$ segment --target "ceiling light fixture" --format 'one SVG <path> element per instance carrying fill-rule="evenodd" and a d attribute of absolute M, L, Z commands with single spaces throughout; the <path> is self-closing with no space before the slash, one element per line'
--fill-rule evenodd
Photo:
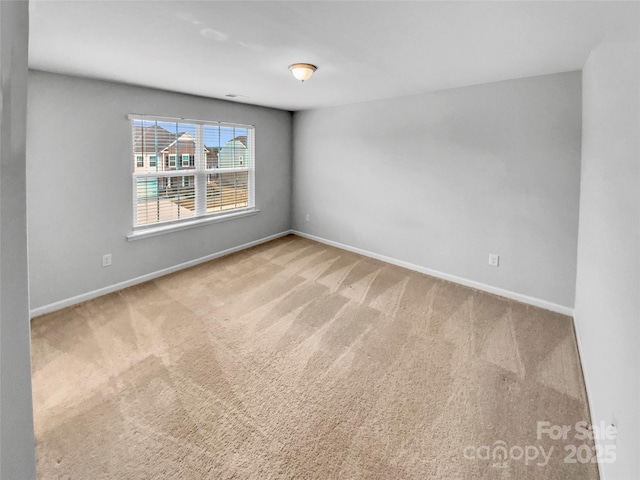
<path fill-rule="evenodd" d="M 302 82 L 309 79 L 312 75 L 317 69 L 317 67 L 311 64 L 305 63 L 295 63 L 288 67 L 291 72 L 296 79 Z"/>

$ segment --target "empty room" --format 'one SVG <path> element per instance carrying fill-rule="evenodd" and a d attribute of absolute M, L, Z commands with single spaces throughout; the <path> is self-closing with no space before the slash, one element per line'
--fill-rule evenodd
<path fill-rule="evenodd" d="M 0 0 L 0 479 L 515 479 L 640 480 L 640 2 L 634 1 L 12 1 Z"/>

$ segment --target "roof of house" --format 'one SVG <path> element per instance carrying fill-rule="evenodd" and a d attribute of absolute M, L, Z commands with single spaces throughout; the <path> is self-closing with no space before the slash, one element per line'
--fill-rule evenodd
<path fill-rule="evenodd" d="M 178 141 L 193 141 L 193 137 L 187 132 L 179 132 L 176 140 L 176 134 L 158 126 L 145 127 L 141 126 L 134 126 L 133 132 L 134 146 L 135 153 L 149 153 L 166 150 Z M 225 147 L 211 146 L 205 146 L 205 153 L 212 154 L 217 156 L 218 151 Z M 236 141 L 241 142 L 246 148 L 247 142 L 247 136 L 238 136 L 226 143 Z"/>
<path fill-rule="evenodd" d="M 184 142 L 189 141 L 193 143 L 195 143 L 195 141 L 193 137 L 190 133 L 186 132 L 181 132 L 178 134 L 178 138 L 174 140 L 168 145 L 163 149 L 163 151 L 167 150 L 171 147 L 178 142 Z M 207 147 L 205 145 L 205 153 L 208 153 Z"/>
<path fill-rule="evenodd" d="M 134 150 L 137 152 L 151 152 L 160 151 L 170 144 L 175 141 L 175 134 L 172 133 L 158 126 L 147 127 L 141 126 L 133 126 L 133 136 Z"/>
<path fill-rule="evenodd" d="M 230 144 L 231 144 L 236 141 L 241 143 L 244 147 L 246 147 L 248 142 L 247 137 L 248 136 L 241 135 L 243 136 L 238 136 L 227 142 L 223 148 Z"/>

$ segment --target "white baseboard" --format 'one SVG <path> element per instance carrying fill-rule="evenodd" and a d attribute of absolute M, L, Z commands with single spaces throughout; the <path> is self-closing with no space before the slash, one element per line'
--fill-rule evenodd
<path fill-rule="evenodd" d="M 270 241 L 292 233 L 296 235 L 338 248 L 356 253 L 422 273 L 514 300 L 534 306 L 573 317 L 574 312 L 572 308 L 563 306 L 525 295 L 513 292 L 434 270 L 421 266 L 330 240 L 294 230 L 287 230 L 282 232 L 183 263 L 128 280 L 30 310 L 31 318 L 58 310 L 89 300 L 187 268 L 233 253 Z"/>
<path fill-rule="evenodd" d="M 592 398 L 590 385 L 588 374 L 585 367 L 584 360 L 583 360 L 586 356 L 583 347 L 578 321 L 579 312 L 574 310 L 573 323 L 579 358 L 585 387 L 589 410 L 591 424 L 597 424 L 598 420 L 595 415 L 592 404 L 590 400 Z M 605 476 L 600 462 L 597 462 L 597 466 L 600 480 L 605 480 Z M 597 443 L 599 439 L 595 439 L 594 442 Z"/>
<path fill-rule="evenodd" d="M 30 318 L 49 313 L 123 289 L 138 284 L 187 268 L 233 253 L 276 239 L 294 232 L 287 230 L 282 232 L 250 242 L 218 252 L 170 267 L 115 284 L 85 293 L 30 310 Z"/>
<path fill-rule="evenodd" d="M 302 237 L 379 260 L 405 268 L 473 288 L 541 308 L 569 316 L 573 316 L 574 312 L 573 308 L 560 305 L 540 299 L 495 287 L 471 280 L 459 277 L 407 262 L 337 242 L 295 230 L 290 232 Z"/>

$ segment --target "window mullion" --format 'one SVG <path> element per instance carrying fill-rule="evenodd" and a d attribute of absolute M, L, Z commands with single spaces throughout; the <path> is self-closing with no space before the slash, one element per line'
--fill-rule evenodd
<path fill-rule="evenodd" d="M 199 124 L 196 128 L 195 157 L 195 167 L 196 171 L 195 180 L 195 217 L 205 215 L 207 208 L 207 202 L 206 175 L 205 171 L 206 167 L 206 159 L 204 149 L 204 142 L 203 125 Z"/>
<path fill-rule="evenodd" d="M 248 206 L 252 207 L 255 206 L 255 146 L 255 132 L 253 128 L 249 128 L 247 132 L 248 142 L 248 147 L 247 154 L 248 158 L 246 163 L 248 168 L 247 191 L 248 196 L 247 198 Z"/>

